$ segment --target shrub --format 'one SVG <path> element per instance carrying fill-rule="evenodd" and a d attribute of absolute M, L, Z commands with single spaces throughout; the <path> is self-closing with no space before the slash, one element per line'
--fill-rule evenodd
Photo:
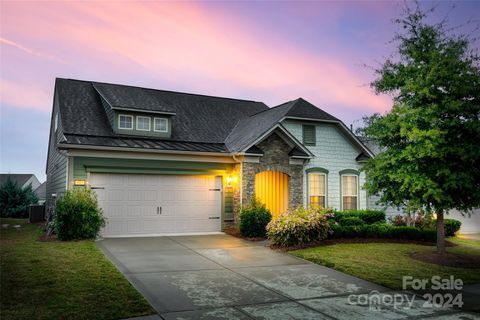
<path fill-rule="evenodd" d="M 0 185 L 0 217 L 19 218 L 24 218 L 28 217 L 28 209 L 29 205 L 37 203 L 38 199 L 33 190 L 31 184 L 23 189 L 21 187 L 17 182 L 13 180 L 8 176 L 4 183 Z"/>
<path fill-rule="evenodd" d="M 375 210 L 350 210 L 348 211 L 335 211 L 335 221 L 341 224 L 342 220 L 347 217 L 355 217 L 361 219 L 365 224 L 382 223 L 386 221 L 385 211 Z"/>
<path fill-rule="evenodd" d="M 358 217 L 352 216 L 345 216 L 347 217 L 343 217 L 339 222 L 340 225 L 345 226 L 363 225 L 365 224 L 363 220 Z"/>
<path fill-rule="evenodd" d="M 267 224 L 271 221 L 272 217 L 271 213 L 265 206 L 265 205 L 255 198 L 252 198 L 249 204 L 245 207 L 241 209 L 240 214 L 240 226 L 239 226 L 241 234 L 246 237 L 266 237 L 266 228 Z"/>
<path fill-rule="evenodd" d="M 403 226 L 395 226 L 384 223 L 376 223 L 376 224 L 353 226 L 331 225 L 332 231 L 330 237 L 335 239 L 342 238 L 376 238 L 399 239 L 411 240 L 432 241 L 436 241 L 436 231 L 433 229 L 421 229 L 413 227 Z"/>
<path fill-rule="evenodd" d="M 457 220 L 453 219 L 444 219 L 445 232 L 445 236 L 450 237 L 455 235 L 455 233 L 459 231 L 461 226 L 461 222 Z"/>
<path fill-rule="evenodd" d="M 101 210 L 98 206 L 96 195 L 93 191 L 78 188 L 73 190 L 67 190 L 57 202 L 56 207 L 56 211 L 54 221 L 54 229 L 57 235 L 60 240 L 90 239 L 96 237 L 101 227 L 105 226 L 105 221 Z"/>
<path fill-rule="evenodd" d="M 329 222 L 327 220 L 328 214 L 332 211 L 328 209 L 319 209 L 299 207 L 282 214 L 276 219 L 270 222 L 267 227 L 267 231 L 268 237 L 274 245 L 283 246 L 281 247 L 306 244 L 315 241 L 319 241 L 327 238 L 330 228 Z"/>

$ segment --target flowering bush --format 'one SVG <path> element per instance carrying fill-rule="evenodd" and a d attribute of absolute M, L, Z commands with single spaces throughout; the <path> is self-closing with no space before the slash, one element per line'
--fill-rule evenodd
<path fill-rule="evenodd" d="M 407 226 L 407 217 L 406 217 L 402 215 L 395 215 L 397 216 L 389 217 L 388 219 L 391 224 L 395 226 Z"/>
<path fill-rule="evenodd" d="M 325 239 L 330 231 L 330 226 L 327 217 L 333 212 L 329 209 L 319 209 L 298 207 L 281 215 L 267 225 L 267 237 L 271 240 L 272 244 L 284 247 L 304 244 Z"/>

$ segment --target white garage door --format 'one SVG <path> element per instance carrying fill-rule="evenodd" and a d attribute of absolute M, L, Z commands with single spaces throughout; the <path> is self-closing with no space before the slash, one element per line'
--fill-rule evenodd
<path fill-rule="evenodd" d="M 102 236 L 125 236 L 188 233 L 217 232 L 221 230 L 221 177 L 209 176 L 163 175 L 115 174 L 91 173 L 89 181 L 92 188 L 97 193 L 99 204 L 108 222 L 102 232 Z"/>

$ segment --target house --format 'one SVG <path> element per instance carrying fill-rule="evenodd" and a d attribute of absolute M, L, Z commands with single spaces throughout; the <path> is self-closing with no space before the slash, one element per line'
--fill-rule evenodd
<path fill-rule="evenodd" d="M 34 174 L 15 174 L 7 173 L 5 174 L 0 174 L 0 185 L 2 184 L 9 178 L 13 181 L 17 183 L 22 189 L 27 187 L 30 183 L 32 186 L 32 190 L 34 190 L 40 186 L 40 182 Z"/>
<path fill-rule="evenodd" d="M 34 191 L 38 199 L 38 204 L 44 204 L 46 200 L 46 181 L 45 181 L 37 187 Z"/>
<path fill-rule="evenodd" d="M 359 171 L 364 161 L 374 154 L 338 119 L 301 98 L 270 108 L 261 102 L 158 90 L 80 80 L 56 79 L 47 163 L 47 206 L 51 208 L 66 189 L 87 187 L 96 191 L 99 203 L 108 221 L 102 232 L 103 236 L 129 236 L 217 232 L 237 221 L 240 207 L 256 196 L 262 200 L 275 216 L 288 209 L 299 205 L 322 206 L 346 210 L 368 207 L 367 193 L 361 187 L 365 180 L 364 174 Z"/>

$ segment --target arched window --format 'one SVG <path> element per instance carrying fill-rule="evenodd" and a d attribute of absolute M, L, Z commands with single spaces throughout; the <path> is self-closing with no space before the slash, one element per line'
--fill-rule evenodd
<path fill-rule="evenodd" d="M 341 210 L 354 210 L 358 209 L 359 195 L 359 171 L 351 169 L 348 169 L 340 171 L 341 187 Z"/>
<path fill-rule="evenodd" d="M 328 170 L 321 168 L 311 168 L 306 170 L 307 178 L 307 201 L 309 207 L 318 208 L 325 208 L 327 205 L 327 192 Z"/>

